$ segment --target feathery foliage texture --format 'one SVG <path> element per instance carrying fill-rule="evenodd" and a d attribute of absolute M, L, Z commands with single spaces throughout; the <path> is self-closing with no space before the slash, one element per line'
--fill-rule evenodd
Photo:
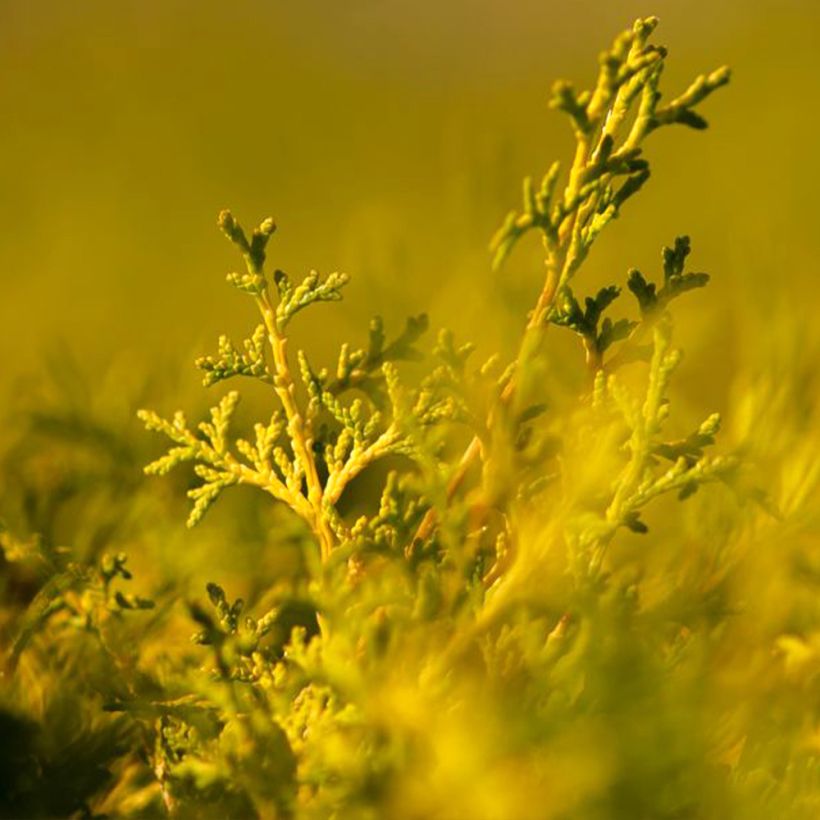
<path fill-rule="evenodd" d="M 226 210 L 217 222 L 245 265 L 227 281 L 253 304 L 259 322 L 240 345 L 220 336 L 215 353 L 195 362 L 215 397 L 206 421 L 140 410 L 143 425 L 170 440 L 170 449 L 145 469 L 156 476 L 193 465 L 188 525 L 219 544 L 235 569 L 184 606 L 172 580 L 176 527 L 163 526 L 158 484 L 128 484 L 126 499 L 97 505 L 132 511 L 101 526 L 82 551 L 60 547 L 49 533 L 64 496 L 41 510 L 36 486 L 21 503 L 34 536 L 1 535 L 6 600 L 3 628 L 8 635 L 0 812 L 3 816 L 351 818 L 552 818 L 815 817 L 820 809 L 816 686 L 820 660 L 815 461 L 804 451 L 784 465 L 782 488 L 756 489 L 779 452 L 790 450 L 790 397 L 759 378 L 746 385 L 729 444 L 716 447 L 721 416 L 692 419 L 674 403 L 673 378 L 682 358 L 673 341 L 672 313 L 680 297 L 699 299 L 709 276 L 689 269 L 690 239 L 680 236 L 664 249 L 657 272 L 629 271 L 624 284 L 589 290 L 580 273 L 597 240 L 650 178 L 645 144 L 666 125 L 706 128 L 700 104 L 730 78 L 726 68 L 702 76 L 668 102 L 659 91 L 667 52 L 651 42 L 656 19 L 639 20 L 601 55 L 599 75 L 590 91 L 557 82 L 550 105 L 567 116 L 576 145 L 570 162 L 552 164 L 539 184 L 525 179 L 521 209 L 511 212 L 490 244 L 497 269 L 528 233 L 541 236 L 545 266 L 515 359 L 476 361 L 475 349 L 444 330 L 426 347 L 427 316 L 414 317 L 395 335 L 374 318 L 362 347 L 344 343 L 332 368 L 317 366 L 290 336 L 341 299 L 349 278 L 340 272 L 294 279 L 271 265 L 275 224 L 267 218 L 249 232 Z M 64 463 L 89 480 L 90 517 L 100 488 L 142 457 L 142 447 L 81 416 L 40 411 L 41 431 L 55 439 L 83 436 L 91 457 Z M 205 514 L 226 490 L 244 485 L 270 497 L 266 547 L 293 559 L 268 574 L 263 556 L 243 552 L 241 529 L 210 530 Z M 566 331 L 578 337 L 581 377 L 565 385 L 553 371 L 550 338 Z M 262 419 L 250 426 L 240 411 L 241 378 L 258 381 L 269 398 Z M 142 581 L 114 543 L 126 549 L 148 579 L 164 560 L 166 583 L 141 596 Z M 786 538 L 796 581 L 767 555 Z M 140 545 L 162 543 L 162 558 L 139 560 Z M 231 583 L 250 590 L 249 605 L 229 593 Z M 176 640 L 179 630 L 196 631 L 187 648 Z M 796 583 L 789 601 L 777 593 Z"/>

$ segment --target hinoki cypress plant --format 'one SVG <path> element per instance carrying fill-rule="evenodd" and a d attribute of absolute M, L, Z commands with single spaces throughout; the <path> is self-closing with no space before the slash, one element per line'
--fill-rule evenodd
<path fill-rule="evenodd" d="M 188 523 L 196 525 L 221 492 L 233 484 L 252 484 L 292 510 L 311 532 L 316 545 L 304 591 L 322 629 L 313 639 L 297 628 L 280 653 L 264 649 L 264 635 L 278 611 L 243 622 L 218 585 L 208 587 L 217 619 L 196 610 L 205 628 L 198 639 L 215 648 L 218 674 L 229 688 L 236 721 L 260 711 L 285 732 L 296 770 L 290 785 L 271 797 L 282 812 L 298 809 L 314 816 L 363 811 L 366 805 L 399 799 L 389 788 L 406 766 L 435 766 L 413 747 L 412 726 L 375 702 L 393 697 L 389 681 L 408 660 L 424 696 L 455 707 L 462 682 L 449 671 L 481 649 L 489 678 L 505 678 L 504 644 L 512 643 L 527 677 L 525 701 L 537 712 L 550 689 L 535 671 L 576 650 L 598 625 L 602 603 L 615 589 L 606 558 L 619 531 L 648 532 L 641 514 L 650 501 L 674 491 L 683 500 L 705 483 L 732 476 L 735 459 L 707 454 L 721 423 L 716 413 L 682 438 L 666 435 L 670 381 L 681 355 L 672 345 L 671 305 L 679 295 L 707 284 L 708 275 L 686 271 L 690 240 L 682 236 L 664 251 L 659 282 L 632 269 L 626 283 L 636 303 L 632 318 L 610 318 L 610 309 L 621 293 L 615 284 L 581 298 L 579 274 L 596 240 L 650 177 L 644 142 L 665 125 L 706 128 L 698 105 L 730 78 L 726 68 L 698 77 L 684 93 L 665 103 L 659 90 L 667 51 L 649 41 L 657 20 L 640 20 L 603 54 L 595 88 L 579 93 L 566 81 L 554 85 L 551 106 L 567 115 L 577 144 L 570 164 L 553 163 L 539 185 L 525 179 L 521 211 L 511 212 L 491 243 L 497 269 L 525 234 L 538 231 L 544 244 L 545 275 L 514 362 L 471 365 L 472 347 L 440 333 L 430 374 L 415 387 L 401 377 L 401 360 L 420 357 L 417 345 L 427 318 L 410 319 L 404 332 L 389 343 L 379 319 L 373 321 L 367 347 L 342 346 L 335 369 L 315 368 L 303 352 L 289 350 L 289 329 L 301 310 L 341 299 L 347 275 L 311 273 L 299 284 L 267 263 L 275 223 L 267 218 L 248 234 L 229 211 L 219 215 L 219 226 L 244 259 L 245 271 L 228 275 L 228 282 L 253 300 L 262 321 L 240 348 L 222 336 L 216 354 L 197 360 L 207 386 L 245 375 L 269 385 L 274 409 L 247 437 L 232 438 L 230 426 L 240 393 L 224 393 L 207 420 L 192 429 L 181 412 L 168 421 L 147 410 L 140 414 L 147 427 L 169 436 L 174 446 L 146 469 L 159 475 L 190 461 L 201 483 L 188 492 L 194 503 Z M 556 415 L 537 378 L 549 361 L 548 329 L 564 327 L 579 336 L 591 376 L 589 391 L 577 396 L 575 407 Z M 352 481 L 379 459 L 399 454 L 405 459 L 387 481 L 377 512 L 353 521 L 340 514 L 339 502 Z M 191 752 L 166 766 L 171 781 L 193 771 Z M 638 362 L 642 375 L 628 387 L 620 371 Z M 481 816 L 526 816 L 512 797 L 509 808 Z M 562 554 L 563 572 L 549 575 L 550 553 Z M 338 743 L 357 759 L 336 759 Z M 585 469 L 583 453 L 593 454 L 594 469 Z M 225 783 L 238 783 L 236 771 L 224 773 Z M 462 456 L 465 428 L 471 437 Z"/>
<path fill-rule="evenodd" d="M 742 453 L 712 454 L 721 423 L 717 413 L 692 422 L 672 402 L 673 377 L 682 355 L 673 345 L 672 312 L 679 297 L 706 286 L 709 276 L 689 269 L 690 241 L 681 235 L 663 249 L 657 272 L 628 271 L 621 286 L 589 287 L 584 266 L 598 238 L 649 180 L 646 142 L 666 125 L 705 129 L 700 103 L 730 79 L 726 68 L 702 76 L 668 102 L 659 91 L 667 52 L 650 41 L 657 20 L 639 20 L 602 54 L 595 87 L 581 93 L 566 81 L 554 85 L 550 105 L 567 117 L 576 143 L 571 159 L 551 165 L 539 184 L 525 179 L 521 207 L 508 215 L 490 243 L 496 271 L 526 235 L 541 237 L 544 263 L 514 356 L 477 362 L 474 347 L 445 330 L 425 346 L 428 318 L 419 314 L 392 336 L 376 317 L 362 346 L 343 343 L 332 366 L 321 367 L 293 343 L 291 332 L 340 301 L 349 277 L 340 273 L 292 278 L 273 264 L 275 223 L 269 218 L 247 231 L 228 210 L 217 221 L 245 266 L 227 281 L 254 305 L 258 321 L 241 344 L 220 336 L 215 353 L 197 359 L 205 386 L 218 392 L 208 419 L 197 424 L 142 409 L 144 426 L 171 439 L 170 449 L 145 468 L 154 475 L 193 465 L 188 526 L 197 526 L 224 491 L 244 484 L 267 496 L 280 514 L 268 548 L 298 544 L 302 563 L 291 572 L 264 579 L 238 559 L 235 577 L 254 577 L 251 605 L 228 594 L 226 582 L 207 584 L 207 602 L 185 601 L 186 630 L 196 629 L 188 654 L 170 639 L 174 584 L 149 599 L 119 589 L 132 576 L 123 553 L 81 566 L 65 562 L 60 551 L 0 531 L 0 546 L 8 563 L 35 556 L 48 577 L 22 621 L 8 663 L 25 671 L 43 634 L 55 643 L 60 667 L 78 668 L 91 658 L 83 703 L 88 767 L 109 777 L 74 778 L 73 768 L 16 722 L 27 758 L 8 804 L 48 807 L 34 786 L 37 768 L 74 784 L 61 804 L 86 816 L 324 818 L 638 818 L 816 816 L 819 779 L 811 731 L 803 744 L 790 743 L 807 720 L 787 707 L 795 690 L 765 666 L 756 700 L 733 664 L 746 645 L 782 652 L 788 672 L 815 668 L 811 645 L 785 634 L 786 616 L 760 640 L 739 592 L 732 547 L 754 530 L 747 500 L 767 501 L 746 479 Z M 244 428 L 237 412 L 243 379 L 259 381 L 267 403 L 262 419 Z M 556 367 L 555 338 L 565 332 L 577 338 L 578 379 Z M 779 708 L 762 718 L 770 698 Z"/>

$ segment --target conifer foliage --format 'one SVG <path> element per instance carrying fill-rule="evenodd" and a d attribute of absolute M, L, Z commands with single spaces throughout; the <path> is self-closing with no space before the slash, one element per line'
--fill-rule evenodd
<path fill-rule="evenodd" d="M 193 646 L 181 651 L 173 641 L 173 585 L 143 598 L 122 553 L 77 563 L 44 541 L 0 533 L 4 561 L 37 576 L 38 592 L 15 622 L 16 635 L 6 659 L 22 703 L 25 678 L 47 681 L 59 663 L 80 671 L 65 698 L 75 698 L 79 730 L 3 710 L 6 737 L 0 807 L 5 816 L 345 818 L 579 818 L 811 816 L 817 805 L 816 731 L 802 744 L 780 741 L 801 722 L 786 706 L 798 671 L 818 668 L 816 643 L 784 633 L 754 657 L 765 683 L 741 706 L 746 681 L 724 663 L 757 627 L 735 625 L 743 615 L 736 545 L 761 536 L 782 511 L 748 479 L 742 451 L 719 445 L 720 415 L 690 419 L 674 402 L 674 377 L 683 357 L 674 344 L 672 313 L 679 299 L 697 299 L 710 277 L 690 267 L 690 240 L 682 235 L 663 248 L 657 273 L 630 270 L 621 283 L 589 289 L 582 272 L 595 244 L 650 179 L 647 145 L 667 125 L 705 129 L 701 103 L 730 79 L 725 67 L 701 76 L 671 100 L 660 92 L 667 51 L 652 41 L 657 19 L 640 19 L 600 56 L 598 80 L 586 91 L 562 81 L 553 86 L 551 106 L 567 117 L 576 145 L 570 161 L 550 164 L 540 183 L 525 179 L 521 207 L 509 213 L 490 244 L 497 271 L 526 235 L 540 236 L 545 265 L 513 359 L 477 361 L 474 346 L 443 329 L 428 343 L 428 318 L 419 314 L 393 335 L 375 317 L 361 346 L 344 342 L 334 363 L 322 367 L 294 346 L 292 332 L 342 300 L 349 276 L 336 272 L 293 277 L 274 266 L 276 225 L 269 217 L 247 231 L 228 210 L 217 221 L 244 266 L 226 279 L 258 317 L 240 344 L 221 335 L 214 352 L 196 360 L 204 385 L 216 394 L 208 418 L 192 424 L 181 410 L 168 418 L 146 409 L 138 417 L 170 445 L 144 469 L 153 476 L 188 470 L 189 526 L 207 533 L 207 513 L 225 492 L 245 484 L 269 500 L 301 560 L 295 572 L 262 580 L 265 591 L 248 604 L 217 579 L 184 608 Z M 565 384 L 551 370 L 554 335 L 577 336 L 581 377 Z M 258 381 L 268 400 L 263 417 L 249 425 L 237 411 L 247 380 Z M 774 698 L 780 709 L 762 720 L 755 698 Z M 48 782 L 62 785 L 60 800 L 41 788 Z M 67 754 L 69 735 L 81 752 Z"/>

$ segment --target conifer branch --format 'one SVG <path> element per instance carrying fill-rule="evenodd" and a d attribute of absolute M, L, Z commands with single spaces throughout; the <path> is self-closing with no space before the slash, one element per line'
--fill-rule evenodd
<path fill-rule="evenodd" d="M 266 219 L 248 236 L 228 210 L 219 214 L 218 226 L 244 257 L 246 272 L 228 274 L 228 282 L 253 299 L 262 321 L 239 351 L 226 336 L 220 336 L 217 355 L 198 358 L 195 365 L 204 372 L 204 385 L 210 386 L 234 376 L 249 376 L 271 386 L 280 404 L 268 423 L 254 425 L 255 440 L 229 439 L 229 428 L 240 395 L 232 390 L 211 410 L 211 419 L 192 431 L 180 412 L 170 422 L 147 410 L 138 414 L 148 429 L 163 433 L 177 445 L 145 468 L 147 473 L 163 475 L 182 462 L 191 462 L 201 484 L 188 492 L 194 504 L 187 524 L 194 527 L 224 490 L 238 483 L 256 486 L 292 509 L 316 535 L 322 561 L 327 562 L 333 552 L 349 535 L 334 509 L 348 485 L 374 462 L 390 454 L 414 454 L 413 438 L 400 422 L 403 414 L 412 413 L 420 425 L 431 425 L 452 415 L 451 401 L 428 386 L 409 394 L 401 388 L 394 362 L 421 357 L 414 345 L 427 327 L 426 315 L 409 319 L 403 332 L 388 343 L 380 318 L 371 323 L 368 349 L 354 350 L 343 344 L 333 380 L 325 370 L 314 372 L 302 350 L 298 352 L 299 372 L 307 394 L 306 403 L 300 395 L 289 358 L 287 328 L 297 314 L 316 303 L 338 301 L 349 277 L 335 272 L 323 279 L 313 271 L 297 286 L 282 270 L 275 270 L 271 282 L 265 270 L 267 244 L 276 227 L 271 219 Z M 353 388 L 368 391 L 369 412 L 363 399 L 343 400 L 341 394 Z M 323 413 L 334 421 L 335 431 L 327 432 L 317 426 Z M 380 410 L 384 393 L 389 399 L 389 411 Z"/>
<path fill-rule="evenodd" d="M 612 48 L 601 55 L 598 79 L 593 89 L 578 93 L 570 83 L 561 80 L 553 86 L 550 106 L 568 115 L 577 145 L 562 194 L 557 195 L 561 164 L 553 163 L 536 191 L 530 178 L 524 180 L 522 210 L 511 212 L 490 242 L 494 269 L 498 270 L 520 239 L 534 229 L 540 232 L 544 248 L 546 273 L 541 290 L 526 323 L 513 374 L 500 396 L 502 404 L 510 404 L 518 389 L 518 375 L 526 371 L 530 361 L 539 355 L 545 332 L 550 324 L 567 325 L 579 332 L 579 309 L 569 286 L 600 234 L 650 178 L 650 166 L 642 154 L 645 137 L 664 125 L 682 124 L 702 130 L 708 124 L 694 109 L 714 91 L 729 82 L 730 70 L 724 67 L 696 79 L 686 92 L 661 108 L 659 84 L 667 54 L 666 49 L 648 42 L 658 23 L 657 17 L 641 19 L 615 39 Z M 640 325 L 617 323 L 606 326 L 593 336 L 592 328 L 584 335 L 588 366 L 594 372 L 603 366 L 602 354 L 612 342 L 631 336 Z M 482 450 L 478 439 L 471 440 L 448 486 L 447 499 L 452 500 Z M 431 508 L 416 534 L 419 539 L 428 539 L 435 529 L 436 511 Z M 698 287 L 706 280 L 688 279 L 686 287 Z M 634 123 L 625 128 L 634 112 Z M 526 397 L 515 400 L 525 404 Z"/>

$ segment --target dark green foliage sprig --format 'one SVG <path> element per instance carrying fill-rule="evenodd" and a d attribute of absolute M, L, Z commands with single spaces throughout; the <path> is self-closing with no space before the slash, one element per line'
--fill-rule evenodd
<path fill-rule="evenodd" d="M 582 336 L 587 347 L 596 363 L 600 362 L 603 355 L 612 344 L 627 338 L 637 323 L 626 319 L 620 319 L 614 322 L 608 317 L 600 321 L 603 313 L 621 292 L 616 286 L 609 286 L 600 290 L 596 296 L 585 298 L 585 307 L 582 309 L 569 288 L 565 289 L 562 300 L 557 304 L 550 318 L 553 324 L 565 326 Z"/>
<path fill-rule="evenodd" d="M 365 389 L 375 381 L 381 382 L 381 367 L 386 362 L 417 361 L 424 357 L 415 345 L 429 327 L 429 320 L 425 313 L 417 316 L 408 318 L 404 329 L 398 336 L 388 343 L 381 317 L 375 317 L 370 323 L 368 344 L 367 348 L 352 349 L 346 342 L 341 347 L 334 377 L 322 379 L 322 389 L 334 395 L 351 388 Z"/>
<path fill-rule="evenodd" d="M 655 285 L 646 281 L 640 271 L 632 269 L 629 274 L 628 287 L 637 299 L 641 312 L 645 316 L 662 311 L 672 299 L 690 290 L 702 287 L 708 283 L 709 275 L 705 273 L 684 272 L 685 262 L 691 250 L 689 236 L 677 237 L 673 248 L 663 248 L 663 266 L 664 282 L 662 287 L 658 292 Z"/>
<path fill-rule="evenodd" d="M 594 372 L 601 368 L 611 371 L 633 358 L 644 358 L 652 352 L 648 346 L 640 347 L 639 342 L 647 335 L 655 322 L 661 319 L 671 302 L 686 292 L 706 286 L 710 275 L 700 272 L 684 272 L 685 262 L 691 250 L 689 236 L 677 237 L 673 247 L 664 247 L 662 252 L 664 280 L 660 290 L 636 269 L 629 270 L 627 286 L 638 303 L 639 317 L 633 320 L 625 318 L 614 320 L 602 314 L 620 297 L 621 290 L 616 285 L 603 288 L 593 297 L 586 297 L 584 308 L 580 306 L 569 284 L 562 289 L 548 318 L 552 324 L 567 327 L 582 337 L 590 369 Z M 628 341 L 629 345 L 622 348 L 606 362 L 603 356 L 615 342 Z"/>

